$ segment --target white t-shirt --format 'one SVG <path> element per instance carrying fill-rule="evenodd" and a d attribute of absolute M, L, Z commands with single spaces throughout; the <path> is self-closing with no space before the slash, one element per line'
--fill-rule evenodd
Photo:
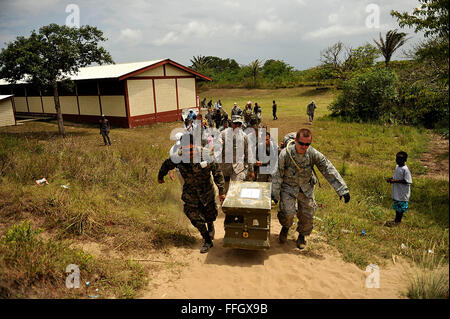
<path fill-rule="evenodd" d="M 400 180 L 404 180 L 408 183 L 406 184 L 396 183 L 392 184 L 392 197 L 394 200 L 401 201 L 409 201 L 410 195 L 410 186 L 412 183 L 412 177 L 409 168 L 405 165 L 401 167 L 397 165 L 395 169 L 393 179 Z"/>

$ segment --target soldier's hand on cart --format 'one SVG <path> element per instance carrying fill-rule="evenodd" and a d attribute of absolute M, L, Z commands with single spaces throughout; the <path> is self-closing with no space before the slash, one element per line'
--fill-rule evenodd
<path fill-rule="evenodd" d="M 164 179 L 158 179 L 158 183 L 160 184 L 165 183 Z"/>
<path fill-rule="evenodd" d="M 254 172 L 250 172 L 249 177 L 251 181 L 253 181 L 255 177 L 255 173 Z"/>
<path fill-rule="evenodd" d="M 223 194 L 219 196 L 219 198 L 221 202 L 222 204 L 225 199 L 226 195 L 224 194 Z"/>
<path fill-rule="evenodd" d="M 169 176 L 172 181 L 175 179 L 174 173 L 172 169 L 170 172 L 169 170 Z"/>
<path fill-rule="evenodd" d="M 347 203 L 350 201 L 350 195 L 351 194 L 347 193 L 342 196 L 340 196 L 340 201 L 342 198 L 343 196 L 344 198 L 344 202 Z"/>
<path fill-rule="evenodd" d="M 278 203 L 278 199 L 277 199 L 272 196 L 271 199 L 275 204 L 276 206 Z"/>
<path fill-rule="evenodd" d="M 262 166 L 263 163 L 260 161 L 256 161 L 256 166 Z"/>

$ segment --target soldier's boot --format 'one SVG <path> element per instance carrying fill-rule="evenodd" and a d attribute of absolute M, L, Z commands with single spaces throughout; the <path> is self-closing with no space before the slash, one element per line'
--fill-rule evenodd
<path fill-rule="evenodd" d="M 306 246 L 306 241 L 304 236 L 300 234 L 299 235 L 296 242 L 298 248 L 300 249 L 304 249 Z"/>
<path fill-rule="evenodd" d="M 284 244 L 285 243 L 287 242 L 287 237 L 289 229 L 288 227 L 283 226 L 281 230 L 279 235 L 279 239 L 280 243 Z"/>
<path fill-rule="evenodd" d="M 208 227 L 208 232 L 211 240 L 214 240 L 215 232 L 215 230 L 213 222 L 209 222 L 211 223 L 207 223 Z"/>
<path fill-rule="evenodd" d="M 201 249 L 200 248 L 200 253 L 204 253 L 208 252 L 211 247 L 213 247 L 213 243 L 210 237 L 209 233 L 204 233 L 206 234 L 202 234 L 202 238 L 203 237 L 205 241 Z"/>

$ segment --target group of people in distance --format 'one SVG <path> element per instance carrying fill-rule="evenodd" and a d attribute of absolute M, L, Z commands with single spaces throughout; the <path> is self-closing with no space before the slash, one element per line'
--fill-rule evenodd
<path fill-rule="evenodd" d="M 178 135 L 177 142 L 171 150 L 171 156 L 163 162 L 158 174 L 158 183 L 164 183 L 164 177 L 176 168 L 182 179 L 182 199 L 184 203 L 184 212 L 195 228 L 197 228 L 204 240 L 200 253 L 207 253 L 212 246 L 215 233 L 214 224 L 218 214 L 214 184 L 218 187 L 218 195 L 222 203 L 225 198 L 230 181 L 259 181 L 272 183 L 272 200 L 278 207 L 278 219 L 282 227 L 278 237 L 281 244 L 287 243 L 288 233 L 294 222 L 294 216 L 298 218 L 296 246 L 300 249 L 306 248 L 306 237 L 312 233 L 314 213 L 317 207 L 314 192 L 318 178 L 314 169 L 314 165 L 333 188 L 338 196 L 347 204 L 350 200 L 349 188 L 338 171 L 326 157 L 312 146 L 313 135 L 310 129 L 303 128 L 285 135 L 279 149 L 277 141 L 272 139 L 266 127 L 261 127 L 261 108 L 256 104 L 253 108 L 250 100 L 242 111 L 235 102 L 231 114 L 231 122 L 220 104 L 216 103 L 217 109 L 208 106 L 204 120 L 201 114 L 196 115 L 193 126 Z M 395 220 L 384 225 L 392 227 L 398 225 L 407 209 L 409 197 L 409 188 L 412 182 L 411 175 L 406 165 L 407 154 L 400 151 L 397 155 L 397 167 L 393 177 L 386 180 L 393 185 L 392 193 L 394 201 L 393 207 L 396 212 Z M 220 130 L 218 139 L 220 147 L 218 152 L 209 135 L 204 133 L 208 127 L 215 128 Z M 313 100 L 306 109 L 311 123 L 316 106 Z M 249 143 L 259 143 L 265 147 L 256 147 L 257 153 L 249 155 Z M 225 150 L 228 143 L 233 151 L 231 163 L 226 161 Z M 187 160 L 178 161 L 174 160 L 173 154 L 181 155 L 183 153 L 189 155 Z M 194 138 L 195 127 L 201 131 L 201 145 Z M 268 162 L 275 153 L 275 166 Z M 242 152 L 237 152 L 238 144 L 244 147 Z M 276 119 L 276 104 L 274 100 L 274 119 Z M 207 154 L 212 156 L 212 161 L 204 158 Z M 221 116 L 215 117 L 210 114 L 214 111 Z M 252 130 L 244 132 L 244 128 L 254 128 Z M 268 165 L 273 168 L 266 169 Z"/>

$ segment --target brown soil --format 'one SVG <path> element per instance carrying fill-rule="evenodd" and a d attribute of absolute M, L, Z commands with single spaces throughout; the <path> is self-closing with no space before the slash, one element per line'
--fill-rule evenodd
<path fill-rule="evenodd" d="M 301 251 L 297 248 L 293 237 L 289 236 L 289 242 L 283 245 L 278 242 L 279 224 L 276 218 L 272 218 L 271 247 L 266 251 L 257 251 L 223 248 L 224 225 L 223 212 L 216 222 L 216 237 L 213 248 L 206 254 L 200 254 L 199 250 L 201 245 L 200 237 L 195 245 L 188 247 L 173 247 L 163 254 L 149 255 L 141 261 L 158 265 L 159 270 L 152 273 L 149 285 L 142 295 L 143 298 L 174 298 L 179 299 L 190 298 L 285 298 L 404 298 L 403 294 L 407 289 L 407 278 L 412 270 L 406 261 L 399 260 L 380 270 L 380 288 L 366 288 L 366 278 L 368 274 L 353 264 L 344 262 L 341 255 L 332 247 L 326 244 L 325 239 L 316 234 L 308 237 L 308 245 L 312 248 Z"/>
<path fill-rule="evenodd" d="M 430 145 L 430 151 L 426 153 L 422 154 L 420 161 L 428 170 L 424 177 L 428 177 L 428 178 L 449 180 L 449 160 L 448 156 L 449 152 L 449 140 L 445 139 L 439 135 L 433 134 Z M 446 158 L 442 158 L 446 155 L 447 154 Z"/>

